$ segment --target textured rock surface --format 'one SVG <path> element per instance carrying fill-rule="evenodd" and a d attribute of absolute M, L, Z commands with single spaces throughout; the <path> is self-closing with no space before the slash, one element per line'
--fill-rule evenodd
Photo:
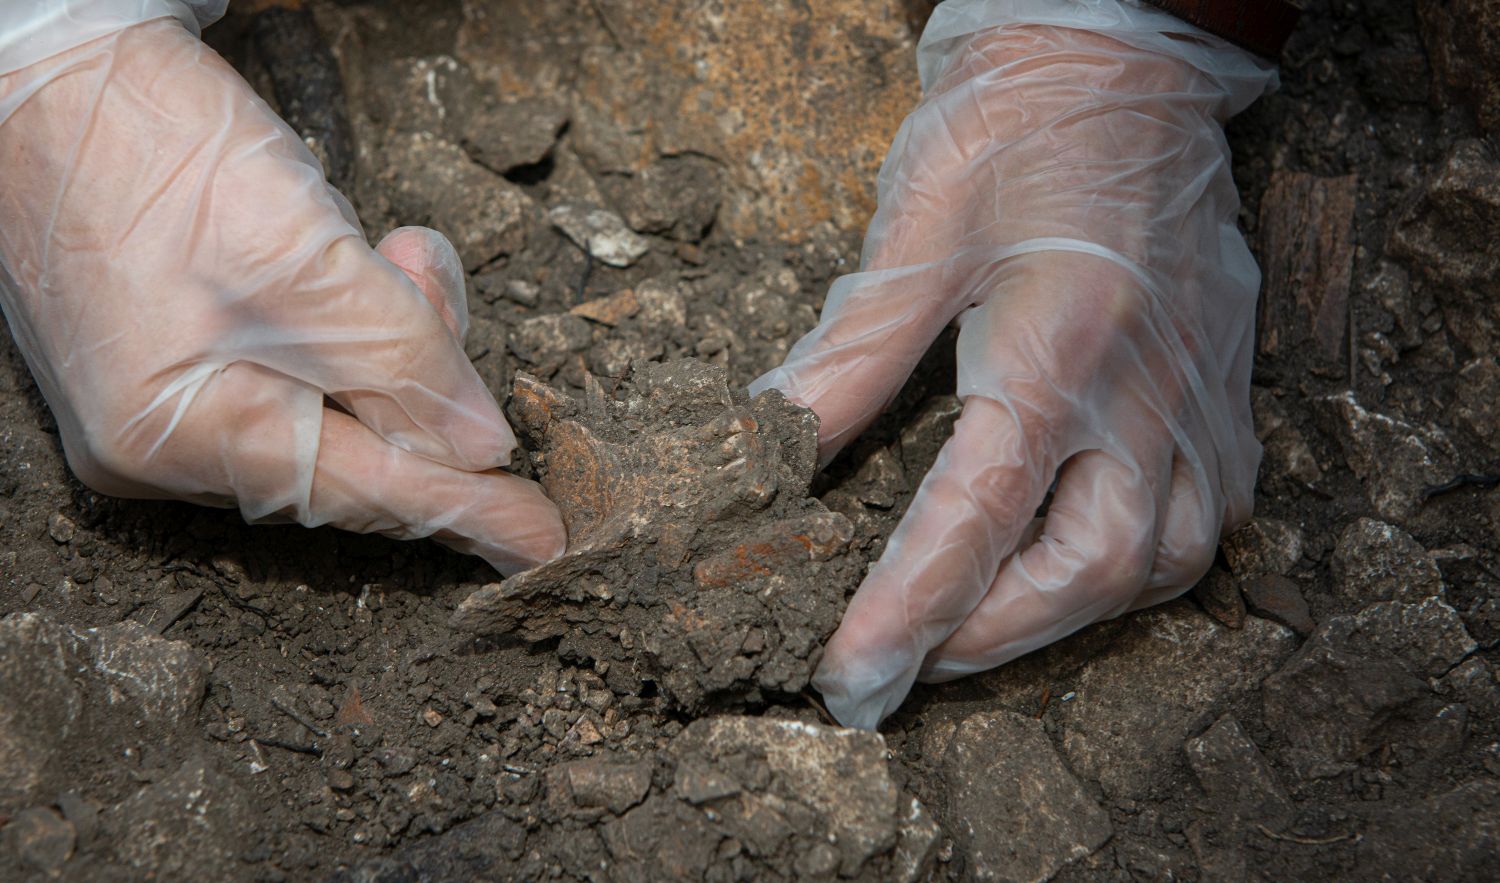
<path fill-rule="evenodd" d="M 1071 765 L 1083 777 L 1099 782 L 1108 796 L 1119 798 L 1141 795 L 1178 756 L 1183 740 L 1197 733 L 1235 699 L 1247 695 L 1294 650 L 1296 638 L 1289 628 L 1264 620 L 1250 617 L 1240 631 L 1227 629 L 1185 603 L 1176 602 L 1133 616 L 1100 653 L 1087 661 L 1072 680 L 1076 698 L 1064 706 L 1059 718 L 1065 727 L 1062 745 Z"/>
<path fill-rule="evenodd" d="M 0 811 L 18 808 L 39 797 L 50 797 L 67 782 L 66 772 L 75 752 L 101 745 L 122 751 L 172 735 L 191 721 L 203 696 L 208 669 L 205 658 L 187 645 L 157 637 L 135 622 L 125 622 L 99 629 L 79 632 L 44 615 L 23 613 L 0 620 Z"/>
<path fill-rule="evenodd" d="M 952 819 L 972 867 L 973 879 L 986 881 L 1045 880 L 1071 861 L 1089 854 L 1111 836 L 1109 816 L 1093 799 L 1062 761 L 1039 721 L 1007 712 L 982 712 L 939 726 L 924 738 L 923 752 L 940 766 L 949 792 L 946 817 Z"/>
<path fill-rule="evenodd" d="M 632 676 L 652 681 L 678 706 L 698 709 L 711 699 L 740 698 L 763 691 L 793 694 L 806 686 L 827 635 L 836 627 L 846 595 L 860 577 L 860 565 L 846 554 L 852 530 L 848 520 L 806 497 L 816 458 L 816 417 L 771 392 L 750 401 L 729 389 L 723 371 L 700 362 L 643 366 L 611 396 L 595 381 L 581 403 L 522 375 L 517 383 L 511 410 L 518 426 L 534 443 L 543 486 L 561 509 L 571 537 L 567 554 L 557 561 L 480 590 L 462 603 L 453 621 L 467 631 L 488 634 L 517 632 L 531 641 L 560 638 L 559 651 L 566 658 L 609 661 L 612 685 Z"/>
<path fill-rule="evenodd" d="M 614 881 L 836 878 L 906 882 L 923 879 L 931 869 L 940 833 L 916 799 L 902 794 L 891 777 L 884 740 L 876 734 L 785 720 L 726 716 L 701 719 L 688 726 L 664 749 L 641 759 L 583 759 L 549 770 L 540 789 L 539 819 L 546 824 L 532 834 L 499 810 L 387 859 L 357 867 L 341 878 L 348 881 L 469 879 L 477 877 L 529 879 L 556 867 L 577 878 L 600 874 Z"/>

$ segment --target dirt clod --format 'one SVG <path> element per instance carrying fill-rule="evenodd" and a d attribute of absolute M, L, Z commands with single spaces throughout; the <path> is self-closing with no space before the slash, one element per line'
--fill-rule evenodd
<path fill-rule="evenodd" d="M 797 692 L 807 686 L 823 641 L 836 625 L 860 569 L 847 553 L 852 531 L 849 521 L 806 496 L 816 463 L 816 417 L 771 391 L 751 400 L 730 388 L 721 368 L 683 360 L 663 365 L 642 364 L 610 394 L 595 380 L 579 402 L 523 374 L 516 382 L 511 411 L 517 425 L 534 443 L 542 484 L 561 509 L 570 537 L 567 555 L 549 564 L 479 590 L 459 605 L 454 624 L 476 634 L 518 633 L 532 642 L 560 638 L 559 654 L 567 660 L 609 661 L 611 686 L 650 680 L 677 707 L 696 710 L 714 702 Z"/>

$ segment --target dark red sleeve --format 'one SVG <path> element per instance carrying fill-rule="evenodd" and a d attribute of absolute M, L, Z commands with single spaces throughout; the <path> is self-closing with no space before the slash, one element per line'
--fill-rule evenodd
<path fill-rule="evenodd" d="M 1206 31 L 1272 60 L 1278 57 L 1301 12 L 1301 7 L 1287 0 L 1144 0 L 1149 4 L 1168 12 Z"/>

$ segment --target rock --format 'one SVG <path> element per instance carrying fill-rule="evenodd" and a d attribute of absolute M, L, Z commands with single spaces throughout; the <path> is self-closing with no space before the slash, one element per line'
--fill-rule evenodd
<path fill-rule="evenodd" d="M 559 785 L 565 785 L 573 803 L 579 807 L 605 809 L 618 816 L 642 802 L 649 791 L 652 782 L 653 764 L 646 762 L 624 764 L 607 762 L 597 757 L 568 763 L 553 772 Z"/>
<path fill-rule="evenodd" d="M 1466 363 L 1458 372 L 1458 404 L 1457 413 L 1481 439 L 1493 446 L 1500 444 L 1500 362 L 1492 356 L 1483 356 Z"/>
<path fill-rule="evenodd" d="M 1244 823 L 1258 822 L 1280 831 L 1294 816 L 1294 808 L 1287 794 L 1276 781 L 1264 758 L 1233 717 L 1227 716 L 1220 719 L 1201 735 L 1188 740 L 1184 745 L 1189 765 L 1201 786 L 1210 799 L 1234 818 Z"/>
<path fill-rule="evenodd" d="M 1433 557 L 1406 532 L 1392 525 L 1369 518 L 1362 518 L 1345 528 L 1331 557 L 1335 593 L 1346 600 L 1363 603 L 1392 600 L 1415 601 L 1432 596 L 1442 597 L 1445 591 L 1441 573 Z"/>
<path fill-rule="evenodd" d="M 1267 726 L 1289 743 L 1288 759 L 1303 777 L 1329 775 L 1343 770 L 1339 764 L 1354 761 L 1384 744 L 1421 746 L 1448 729 L 1447 716 L 1428 685 L 1428 679 L 1443 675 L 1477 647 L 1453 609 L 1435 597 L 1416 603 L 1378 602 L 1351 616 L 1330 617 L 1285 667 L 1265 681 L 1264 698 Z M 1426 753 L 1437 758 L 1442 754 L 1428 743 Z"/>
<path fill-rule="evenodd" d="M 392 212 L 399 223 L 428 225 L 450 238 L 466 270 L 471 272 L 499 256 L 518 252 L 527 240 L 527 227 L 535 224 L 540 211 L 520 188 L 471 160 L 458 145 L 426 132 L 394 133 L 383 144 L 385 166 L 380 173 L 380 181 L 390 194 Z"/>
<path fill-rule="evenodd" d="M 744 789 L 713 804 L 724 832 L 741 840 L 772 867 L 788 868 L 816 844 L 827 844 L 836 852 L 832 864 L 841 877 L 884 876 L 873 871 L 898 847 L 903 821 L 901 794 L 890 776 L 884 740 L 874 733 L 764 718 L 718 717 L 695 721 L 670 745 L 667 754 L 680 765 L 692 762 L 739 783 Z M 779 815 L 789 827 L 770 836 L 763 819 Z M 782 849 L 767 848 L 779 840 Z"/>
<path fill-rule="evenodd" d="M 825 639 L 837 625 L 848 592 L 863 576 L 863 561 L 850 553 L 851 525 L 806 495 L 816 464 L 816 417 L 773 392 L 750 400 L 729 388 L 723 370 L 694 361 L 641 365 L 610 397 L 592 380 L 583 402 L 566 397 L 524 375 L 517 380 L 511 408 L 513 422 L 539 453 L 542 485 L 561 510 L 571 541 L 564 557 L 475 593 L 460 604 L 453 623 L 466 631 L 485 634 L 514 633 L 533 641 L 561 638 L 557 651 L 566 658 L 610 661 L 611 688 L 636 689 L 641 681 L 652 681 L 672 704 L 694 711 L 713 701 L 735 701 L 765 692 L 796 693 L 807 685 Z"/>
<path fill-rule="evenodd" d="M 721 199 L 720 165 L 702 156 L 684 155 L 659 159 L 636 176 L 609 176 L 617 184 L 610 190 L 612 203 L 619 208 L 629 226 L 638 232 L 667 235 L 685 242 L 698 242 L 715 220 Z"/>
<path fill-rule="evenodd" d="M 1351 646 L 1369 655 L 1401 660 L 1412 672 L 1424 677 L 1439 677 L 1477 649 L 1477 644 L 1469 634 L 1457 612 L 1443 600 L 1433 597 L 1413 603 L 1383 602 L 1370 605 L 1353 616 L 1347 626 L 1341 625 L 1333 631 Z"/>
<path fill-rule="evenodd" d="M 1310 634 L 1315 626 L 1307 603 L 1297 583 L 1293 580 L 1283 576 L 1268 575 L 1249 578 L 1240 587 L 1245 604 L 1253 614 L 1286 626 L 1303 638 Z"/>
<path fill-rule="evenodd" d="M 1303 173 L 1277 170 L 1260 202 L 1259 259 L 1265 275 L 1263 296 L 1260 301 L 1260 354 L 1271 357 L 1294 353 L 1311 360 L 1313 369 L 1342 377 L 1347 371 L 1346 349 L 1349 287 L 1355 247 L 1353 221 L 1358 185 L 1356 176 L 1325 178 Z"/>
<path fill-rule="evenodd" d="M 207 661 L 189 645 L 159 638 L 135 622 L 124 622 L 100 629 L 78 632 L 41 613 L 20 613 L 0 620 L 0 809 L 21 807 L 44 795 L 49 797 L 63 785 L 64 768 L 73 754 L 110 756 L 147 740 L 170 740 L 191 724 L 203 695 L 208 671 Z"/>
<path fill-rule="evenodd" d="M 601 0 L 596 16 L 538 6 L 495 15 L 483 7 L 464 7 L 465 19 L 459 27 L 459 56 L 506 94 L 560 95 L 571 101 L 572 122 L 567 137 L 592 168 L 603 174 L 639 174 L 664 157 L 712 157 L 723 166 L 724 194 L 718 222 L 733 236 L 804 241 L 824 224 L 848 231 L 863 229 L 875 206 L 875 174 L 902 120 L 919 98 L 913 37 L 903 0 L 840 0 L 809 4 L 787 0 L 723 5 L 707 16 L 692 0 L 655 0 L 633 5 Z M 576 92 L 558 86 L 576 83 Z"/>
<path fill-rule="evenodd" d="M 1287 743 L 1286 758 L 1303 779 L 1337 774 L 1347 767 L 1339 765 L 1369 753 L 1380 745 L 1379 732 L 1397 713 L 1427 695 L 1425 684 L 1394 661 L 1360 655 L 1345 647 L 1314 637 L 1283 669 L 1265 681 L 1264 700 L 1267 727 Z"/>
<path fill-rule="evenodd" d="M 1496 76 L 1500 71 L 1500 12 L 1483 0 L 1421 0 L 1417 7 L 1421 35 L 1431 64 L 1435 83 L 1450 101 L 1456 100 L 1470 107 L 1483 132 L 1492 136 L 1500 132 L 1500 84 Z"/>
<path fill-rule="evenodd" d="M 106 687 L 105 699 L 111 706 L 123 705 L 129 715 L 143 715 L 148 721 L 173 730 L 191 722 L 204 693 L 209 667 L 207 660 L 189 644 L 162 639 L 150 630 L 131 620 L 86 632 L 93 669 Z"/>
<path fill-rule="evenodd" d="M 579 304 L 571 309 L 570 313 L 609 327 L 617 326 L 637 314 L 642 307 L 633 289 L 626 289 L 610 295 Z"/>
<path fill-rule="evenodd" d="M 1246 610 L 1245 602 L 1241 595 L 1239 583 L 1235 578 L 1221 569 L 1214 568 L 1192 589 L 1192 596 L 1210 616 L 1229 628 L 1234 629 L 1242 628 L 1245 622 Z"/>
<path fill-rule="evenodd" d="M 1243 577 L 1267 574 L 1284 575 L 1293 568 L 1302 557 L 1303 543 L 1301 531 L 1293 525 L 1267 518 L 1255 518 L 1229 536 L 1223 543 L 1223 549 L 1232 571 L 1236 576 Z"/>
<path fill-rule="evenodd" d="M 607 210 L 578 205 L 562 205 L 552 208 L 548 216 L 554 226 L 558 227 L 575 245 L 608 265 L 621 268 L 629 267 L 650 249 L 650 241 L 633 232 L 618 215 Z"/>
<path fill-rule="evenodd" d="M 75 680 L 75 673 L 85 669 L 78 636 L 45 614 L 19 613 L 0 620 L 0 811 L 20 809 L 47 790 L 66 754 L 65 745 L 82 730 L 89 695 L 84 685 Z"/>
<path fill-rule="evenodd" d="M 0 829 L 0 842 L 27 867 L 55 877 L 74 852 L 76 835 L 73 825 L 50 808 L 36 807 L 21 811 Z"/>
<path fill-rule="evenodd" d="M 546 99 L 523 98 L 504 102 L 477 102 L 466 108 L 454 125 L 459 135 L 460 142 L 476 162 L 500 174 L 543 162 L 551 153 L 561 131 L 568 119 L 567 108 Z"/>
<path fill-rule="evenodd" d="M 1062 747 L 1074 770 L 1087 780 L 1097 780 L 1108 796 L 1118 799 L 1140 797 L 1179 757 L 1183 740 L 1200 731 L 1229 705 L 1254 692 L 1262 680 L 1293 652 L 1297 640 L 1291 630 L 1263 619 L 1247 619 L 1243 630 L 1229 630 L 1180 600 L 1132 615 L 1104 644 L 1078 643 L 1072 653 L 1089 655 L 1072 678 L 1073 700 L 1058 707 L 1056 714 L 1063 728 Z"/>
<path fill-rule="evenodd" d="M 1321 479 L 1322 472 L 1303 434 L 1293 423 L 1274 393 L 1262 387 L 1252 386 L 1251 391 L 1256 437 L 1263 444 L 1267 473 L 1274 475 L 1286 475 L 1306 485 L 1313 485 Z"/>
<path fill-rule="evenodd" d="M 123 863 L 165 879 L 193 879 L 232 878 L 242 871 L 239 855 L 252 828 L 252 812 L 234 782 L 200 759 L 191 759 L 166 778 L 138 790 L 134 795 L 105 813 L 105 825 L 110 834 L 115 856 Z"/>
<path fill-rule="evenodd" d="M 849 486 L 863 504 L 879 509 L 889 509 L 895 506 L 898 496 L 910 491 L 905 472 L 899 459 L 889 448 L 881 447 L 869 455 L 859 467 Z"/>
<path fill-rule="evenodd" d="M 1398 808 L 1378 808 L 1358 847 L 1358 867 L 1377 870 L 1382 878 L 1417 880 L 1479 880 L 1493 877 L 1495 856 L 1500 853 L 1500 784 L 1491 779 L 1479 779 L 1462 784 L 1448 792 Z"/>
<path fill-rule="evenodd" d="M 510 349 L 540 377 L 551 378 L 573 354 L 586 351 L 593 341 L 592 332 L 585 319 L 569 314 L 552 314 L 526 319 L 517 325 L 509 340 Z"/>
<path fill-rule="evenodd" d="M 1421 429 L 1389 416 L 1369 411 L 1358 403 L 1351 391 L 1319 400 L 1353 472 L 1365 485 L 1368 498 L 1382 518 L 1397 522 L 1415 514 L 1426 489 L 1446 481 L 1452 470 L 1443 463 L 1451 447 L 1441 431 Z"/>
<path fill-rule="evenodd" d="M 924 755 L 939 764 L 949 793 L 946 816 L 956 826 L 955 835 L 976 880 L 1047 880 L 1068 863 L 1095 850 L 1112 835 L 1108 814 L 1094 801 L 1058 756 L 1040 721 L 1005 711 L 976 713 L 954 724 L 940 725 L 924 739 Z"/>
<path fill-rule="evenodd" d="M 1392 254 L 1407 261 L 1413 271 L 1434 285 L 1437 300 L 1444 307 L 1446 329 L 1477 355 L 1493 351 L 1500 317 L 1500 256 L 1491 245 L 1500 237 L 1500 164 L 1485 143 L 1470 139 L 1457 142 L 1394 229 L 1389 248 Z"/>

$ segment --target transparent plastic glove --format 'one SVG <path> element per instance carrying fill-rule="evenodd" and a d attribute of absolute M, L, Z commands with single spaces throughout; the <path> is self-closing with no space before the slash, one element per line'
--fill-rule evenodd
<path fill-rule="evenodd" d="M 450 244 L 432 230 L 396 230 L 374 251 L 306 148 L 234 71 L 176 18 L 155 16 L 0 75 L 0 306 L 56 418 L 69 464 L 85 483 L 105 494 L 238 506 L 248 521 L 287 520 L 406 538 L 432 536 L 511 572 L 558 554 L 565 540 L 559 514 L 534 483 L 498 471 L 516 442 L 496 403 L 465 357 L 461 344 L 466 320 L 462 269 Z M 12 42 L 0 46 L 0 61 L 14 61 Z"/>
<path fill-rule="evenodd" d="M 1105 0 L 950 0 L 938 7 L 919 46 L 925 96 L 901 129 L 879 175 L 879 208 L 866 235 L 861 271 L 833 284 L 819 325 L 751 389 L 777 388 L 819 413 L 824 461 L 867 426 L 892 399 L 944 325 L 958 322 L 958 391 L 965 409 L 880 560 L 857 591 L 814 679 L 832 712 L 844 724 L 872 728 L 902 702 L 915 679 L 944 680 L 996 666 L 1100 620 L 1173 597 L 1192 585 L 1210 565 L 1221 530 L 1248 517 L 1260 449 L 1252 431 L 1248 390 L 1257 269 L 1235 225 L 1238 203 L 1221 124 L 1272 85 L 1274 72 L 1256 59 L 1165 14 Z M 1056 488 L 1038 535 L 1032 521 L 1055 481 Z"/>

